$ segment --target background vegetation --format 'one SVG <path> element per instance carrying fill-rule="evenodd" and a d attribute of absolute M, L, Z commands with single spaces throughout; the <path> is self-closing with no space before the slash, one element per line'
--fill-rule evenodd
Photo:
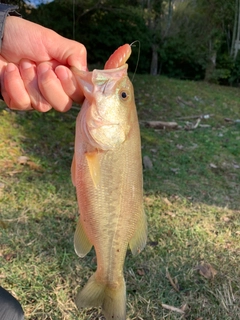
<path fill-rule="evenodd" d="M 102 65 L 113 51 L 122 44 L 139 40 L 141 44 L 141 55 L 138 67 L 138 73 L 162 74 L 183 79 L 204 79 L 212 82 L 230 85 L 238 85 L 239 80 L 240 60 L 238 54 L 240 35 L 239 0 L 129 0 L 57 0 L 50 2 L 46 1 L 30 2 L 17 0 L 20 4 L 21 12 L 27 19 L 37 22 L 53 29 L 59 33 L 69 38 L 73 38 L 85 44 L 88 51 L 88 60 L 90 64 Z M 130 65 L 131 70 L 135 69 L 137 58 L 137 48 L 133 53 Z"/>

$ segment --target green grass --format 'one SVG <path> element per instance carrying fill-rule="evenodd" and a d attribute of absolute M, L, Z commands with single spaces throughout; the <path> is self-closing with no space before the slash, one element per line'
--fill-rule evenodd
<path fill-rule="evenodd" d="M 240 89 L 222 87 L 205 83 L 173 80 L 162 77 L 136 76 L 134 83 L 136 99 L 141 125 L 142 153 L 149 156 L 153 164 L 153 170 L 144 169 L 144 200 L 149 226 L 148 244 L 142 253 L 136 257 L 127 254 L 124 272 L 127 284 L 127 309 L 128 319 L 135 320 L 185 319 L 192 320 L 230 320 L 240 319 L 240 196 L 240 123 L 226 121 L 226 117 L 235 120 L 240 119 Z M 95 254 L 92 250 L 84 259 L 78 259 L 73 248 L 73 235 L 78 215 L 75 191 L 70 180 L 70 168 L 73 150 L 75 119 L 78 111 L 74 108 L 66 114 L 51 112 L 46 114 L 11 112 L 2 104 L 0 113 L 0 283 L 14 294 L 22 303 L 27 319 L 65 320 L 82 319 L 103 319 L 99 310 L 93 309 L 78 311 L 73 303 L 77 290 L 83 286 L 96 268 Z M 175 121 L 182 127 L 177 130 L 154 130 L 145 126 L 145 120 Z M 215 276 L 202 275 L 198 270 L 207 263 L 217 272 Z M 193 130 L 184 129 L 197 121 L 191 117 L 198 115 L 211 115 L 206 119 L 202 119 L 199 126 Z M 20 155 L 28 157 L 27 161 L 19 160 Z M 203 124 L 210 127 L 199 127 Z M 178 312 L 181 307 L 184 313 Z"/>

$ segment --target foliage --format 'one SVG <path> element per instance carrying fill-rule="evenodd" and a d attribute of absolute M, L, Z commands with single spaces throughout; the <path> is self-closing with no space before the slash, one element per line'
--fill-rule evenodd
<path fill-rule="evenodd" d="M 184 318 L 189 319 L 234 320 L 239 319 L 240 294 L 239 287 L 240 268 L 239 197 L 240 175 L 239 90 L 201 82 L 185 81 L 136 74 L 134 85 L 141 127 L 143 156 L 149 156 L 153 164 L 153 170 L 144 169 L 144 202 L 149 224 L 149 233 L 147 246 L 141 254 L 135 257 L 128 253 L 124 271 L 127 287 L 127 312 L 129 319 L 159 320 L 164 319 L 179 320 Z M 12 292 L 23 304 L 27 319 L 51 320 L 102 319 L 99 310 L 89 309 L 78 311 L 74 305 L 74 298 L 78 289 L 83 286 L 97 266 L 93 249 L 83 260 L 75 255 L 73 245 L 73 235 L 78 217 L 75 191 L 70 180 L 70 168 L 73 154 L 74 126 L 79 107 L 73 108 L 63 115 L 53 111 L 43 114 L 32 112 L 11 112 L 3 104 L 0 109 L 1 124 L 0 129 L 0 255 L 1 285 Z M 145 126 L 146 120 L 178 121 L 179 130 L 155 130 Z M 201 122 L 194 130 L 193 126 L 201 115 Z M 203 270 L 207 265 L 211 271 L 209 275 Z"/>
<path fill-rule="evenodd" d="M 166 74 L 172 77 L 199 79 L 203 78 L 204 71 L 206 63 L 206 36 L 204 30 L 202 30 L 202 17 L 194 8 L 191 3 L 180 3 L 173 13 L 173 19 L 168 36 L 160 50 L 161 68 L 161 73 Z"/>
<path fill-rule="evenodd" d="M 112 53 L 118 46 L 138 40 L 141 44 L 140 59 L 138 67 L 138 73 L 146 73 L 150 71 L 184 79 L 205 79 L 215 82 L 233 85 L 239 83 L 238 62 L 233 63 L 230 54 L 232 43 L 235 11 L 235 0 L 186 0 L 182 1 L 164 0 L 133 0 L 129 1 L 123 0 L 86 1 L 80 0 L 73 1 L 67 0 L 56 0 L 49 3 L 43 3 L 35 8 L 25 4 L 22 8 L 23 14 L 26 18 L 44 25 L 53 29 L 64 36 L 82 42 L 87 47 L 89 64 L 93 67 L 101 67 Z M 138 54 L 138 50 L 134 48 L 132 58 L 129 62 L 131 71 L 135 70 Z M 217 61 L 212 62 L 215 56 Z M 160 60 L 160 66 L 157 65 Z"/>
<path fill-rule="evenodd" d="M 237 86 L 239 86 L 240 82 L 240 55 L 239 52 L 235 60 L 231 60 L 232 63 L 231 74 L 228 80 L 228 83 L 230 83 L 230 85 Z"/>
<path fill-rule="evenodd" d="M 45 26 L 53 29 L 62 35 L 71 38 L 81 42 L 86 46 L 88 53 L 88 61 L 90 65 L 92 64 L 102 67 L 108 58 L 117 48 L 125 43 L 131 43 L 138 39 L 141 45 L 141 55 L 143 58 L 139 60 L 138 72 L 148 72 L 149 68 L 149 49 L 148 32 L 143 20 L 141 18 L 141 10 L 129 4 L 127 11 L 123 1 L 114 6 L 114 1 L 108 1 L 106 7 L 104 2 L 94 6 L 92 3 L 80 1 L 75 4 L 73 13 L 73 6 L 69 6 L 69 1 L 53 1 L 53 2 L 41 5 L 37 8 L 32 10 L 27 16 L 28 19 L 42 24 Z M 138 54 L 138 49 L 134 49 L 130 62 L 130 70 L 134 70 L 136 66 Z"/>
<path fill-rule="evenodd" d="M 183 35 L 178 34 L 178 37 L 169 37 L 166 42 L 159 51 L 160 55 L 161 63 L 161 73 L 173 77 L 183 79 L 192 79 L 196 80 L 203 79 L 206 61 L 206 57 L 204 52 L 196 51 L 194 47 L 190 43 L 187 45 Z"/>

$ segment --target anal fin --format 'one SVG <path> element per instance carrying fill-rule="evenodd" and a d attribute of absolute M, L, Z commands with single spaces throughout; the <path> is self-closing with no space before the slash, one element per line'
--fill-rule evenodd
<path fill-rule="evenodd" d="M 138 221 L 135 233 L 129 243 L 129 245 L 133 255 L 135 255 L 141 252 L 145 246 L 147 241 L 147 223 L 146 216 L 144 211 L 142 211 L 142 215 Z"/>

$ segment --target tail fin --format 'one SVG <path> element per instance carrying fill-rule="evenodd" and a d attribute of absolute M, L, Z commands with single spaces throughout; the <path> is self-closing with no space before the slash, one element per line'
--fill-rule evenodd
<path fill-rule="evenodd" d="M 96 281 L 96 274 L 94 274 L 89 280 L 83 289 L 78 293 L 75 301 L 78 308 L 85 307 L 101 307 L 106 320 L 126 320 L 126 288 L 123 276 L 119 284 L 116 288 L 111 288 Z"/>

